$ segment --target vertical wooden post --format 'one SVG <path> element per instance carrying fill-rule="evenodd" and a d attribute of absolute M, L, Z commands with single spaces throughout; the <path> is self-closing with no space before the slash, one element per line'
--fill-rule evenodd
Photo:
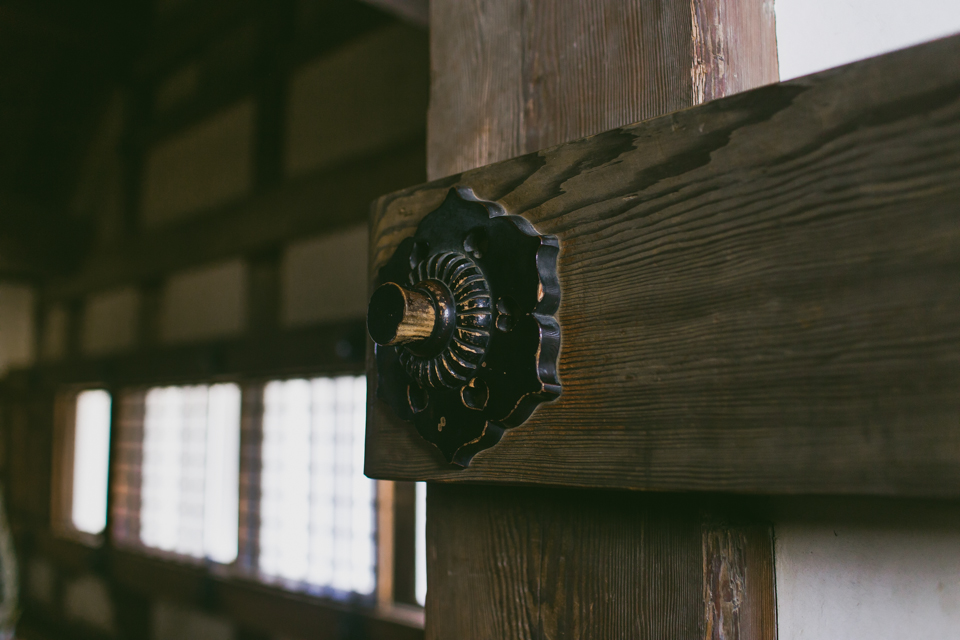
<path fill-rule="evenodd" d="M 612 492 L 532 488 L 521 489 L 430 485 L 428 496 L 428 557 L 427 638 L 643 638 L 768 640 L 776 636 L 773 588 L 772 539 L 769 528 L 728 517 L 722 507 L 705 509 L 703 501 Z M 778 80 L 773 0 L 490 0 L 467 3 L 457 0 L 431 0 L 431 95 L 428 122 L 428 177 L 435 179 L 676 110 Z"/>
<path fill-rule="evenodd" d="M 377 601 L 379 606 L 387 608 L 392 606 L 395 599 L 394 576 L 394 563 L 395 551 L 394 547 L 395 483 L 391 481 L 377 480 Z"/>
<path fill-rule="evenodd" d="M 778 80 L 773 0 L 494 0 L 467 3 L 454 0 L 431 0 L 431 91 L 428 121 L 428 177 L 434 179 L 681 109 Z"/>

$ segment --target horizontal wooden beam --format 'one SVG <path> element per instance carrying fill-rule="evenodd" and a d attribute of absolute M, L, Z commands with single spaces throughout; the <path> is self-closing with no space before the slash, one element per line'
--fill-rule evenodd
<path fill-rule="evenodd" d="M 423 179 L 425 172 L 424 142 L 416 139 L 365 157 L 348 160 L 329 170 L 295 180 L 243 202 L 133 237 L 129 241 L 92 254 L 78 273 L 51 282 L 48 291 L 51 299 L 67 299 L 105 288 L 162 277 L 176 270 L 280 247 L 287 242 L 358 223 L 366 219 L 370 202 L 376 195 Z"/>
<path fill-rule="evenodd" d="M 372 637 L 393 640 L 417 640 L 423 638 L 423 629 L 409 617 L 359 604 L 342 603 L 284 590 L 257 582 L 252 576 L 231 575 L 228 568 L 216 577 L 200 563 L 178 562 L 151 556 L 143 551 L 108 547 L 92 549 L 82 544 L 44 534 L 37 537 L 34 551 L 52 558 L 61 567 L 72 572 L 97 571 L 122 588 L 151 598 L 177 602 L 204 610 L 212 614 L 225 616 L 242 627 L 275 635 L 291 635 L 321 639 L 342 637 L 342 629 L 349 629 L 359 637 Z"/>
<path fill-rule="evenodd" d="M 134 77 L 139 80 L 151 79 L 172 71 L 195 55 L 211 42 L 253 18 L 256 14 L 255 2 L 248 0 L 233 1 L 225 0 L 203 0 L 179 7 L 157 17 L 141 53 L 131 66 Z"/>
<path fill-rule="evenodd" d="M 149 83 L 160 79 L 193 61 L 202 61 L 212 43 L 219 43 L 246 28 L 261 31 L 253 46 L 275 48 L 280 57 L 283 68 L 288 70 L 308 60 L 333 50 L 365 32 L 393 21 L 391 15 L 373 8 L 362 0 L 320 0 L 298 9 L 288 0 L 281 2 L 257 0 L 202 0 L 183 5 L 158 18 L 144 49 L 131 66 L 135 80 Z M 279 18 L 294 17 L 291 10 L 297 10 L 294 32 L 277 41 L 262 29 Z"/>
<path fill-rule="evenodd" d="M 380 199 L 373 210 L 371 270 L 374 274 L 454 185 L 466 186 L 560 239 L 562 396 L 475 457 L 467 470 L 455 469 L 376 397 L 376 375 L 370 375 L 366 471 L 371 477 L 404 480 L 523 483 L 652 490 L 960 496 L 960 38 L 956 36 L 789 82 L 762 88 L 389 195 Z"/>
<path fill-rule="evenodd" d="M 362 0 L 362 1 L 380 8 L 389 13 L 395 15 L 405 21 L 419 26 L 426 27 L 429 25 L 429 0 Z"/>
<path fill-rule="evenodd" d="M 78 358 L 44 365 L 12 374 L 14 378 L 22 376 L 52 387 L 75 384 L 98 384 L 117 387 L 136 385 L 183 383 L 221 379 L 253 378 L 352 373 L 362 371 L 365 330 L 362 321 L 355 320 L 319 324 L 306 327 L 253 335 L 238 339 L 170 346 L 161 346 L 96 358 Z"/>

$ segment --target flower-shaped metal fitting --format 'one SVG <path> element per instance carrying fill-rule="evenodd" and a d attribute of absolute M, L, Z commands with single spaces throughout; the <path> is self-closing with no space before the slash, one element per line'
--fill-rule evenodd
<path fill-rule="evenodd" d="M 559 245 L 556 236 L 540 235 L 524 217 L 508 215 L 499 204 L 478 199 L 469 188 L 452 188 L 440 207 L 423 218 L 414 236 L 403 241 L 382 270 L 368 309 L 368 330 L 376 345 L 379 398 L 389 404 L 401 418 L 412 421 L 422 437 L 436 446 L 447 461 L 465 467 L 476 453 L 497 444 L 505 428 L 518 426 L 528 418 L 539 404 L 557 398 L 561 391 L 556 365 L 560 343 L 560 328 L 554 316 L 559 306 L 560 290 L 556 267 Z"/>

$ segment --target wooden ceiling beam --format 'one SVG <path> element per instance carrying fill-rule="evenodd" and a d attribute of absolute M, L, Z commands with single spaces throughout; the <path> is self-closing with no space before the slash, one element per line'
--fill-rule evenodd
<path fill-rule="evenodd" d="M 426 28 L 429 24 L 429 4 L 428 0 L 363 0 L 363 1 L 382 9 L 409 23 Z"/>
<path fill-rule="evenodd" d="M 176 270 L 278 247 L 293 239 L 306 237 L 365 221 L 369 210 L 369 203 L 376 195 L 422 180 L 425 155 L 423 143 L 417 140 L 340 165 L 328 171 L 291 182 L 237 205 L 233 205 L 131 238 L 123 244 L 99 251 L 88 259 L 80 272 L 50 281 L 49 295 L 56 299 L 68 299 L 99 289 L 156 278 Z"/>

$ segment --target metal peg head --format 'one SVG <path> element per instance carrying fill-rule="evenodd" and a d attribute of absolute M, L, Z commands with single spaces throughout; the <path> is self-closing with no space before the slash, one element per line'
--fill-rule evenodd
<path fill-rule="evenodd" d="M 539 404 L 558 397 L 561 389 L 556 369 L 561 330 L 554 316 L 561 300 L 556 268 L 559 244 L 555 237 L 541 234 L 524 218 L 508 214 L 498 203 L 480 200 L 467 188 L 452 189 L 440 207 L 424 217 L 413 236 L 404 239 L 378 273 L 381 284 L 370 301 L 367 327 L 374 342 L 378 373 L 377 395 L 403 419 L 412 421 L 422 437 L 436 446 L 447 461 L 465 467 L 475 453 L 495 445 L 504 429 L 522 424 Z"/>
<path fill-rule="evenodd" d="M 420 291 L 407 289 L 393 282 L 389 282 L 380 286 L 374 293 L 368 306 L 367 323 L 371 338 L 379 345 L 392 346 L 423 341 L 431 337 L 437 322 L 438 311 L 429 296 Z"/>

